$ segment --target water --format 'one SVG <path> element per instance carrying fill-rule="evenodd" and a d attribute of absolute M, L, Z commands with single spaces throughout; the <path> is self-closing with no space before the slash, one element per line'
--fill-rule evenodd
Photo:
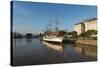
<path fill-rule="evenodd" d="M 40 39 L 38 38 L 34 38 L 32 39 L 13 39 L 13 65 L 30 65 L 43 64 L 47 64 L 60 63 L 64 63 L 77 62 L 92 61 L 96 61 L 97 59 L 97 47 L 95 46 L 89 46 L 77 44 L 66 44 L 62 43 L 64 44 L 54 43 L 49 43 L 44 41 L 40 41 Z"/>

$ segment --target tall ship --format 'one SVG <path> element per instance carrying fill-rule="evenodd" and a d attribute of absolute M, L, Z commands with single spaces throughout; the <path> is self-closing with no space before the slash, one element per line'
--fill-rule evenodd
<path fill-rule="evenodd" d="M 63 40 L 64 33 L 65 34 L 67 33 L 63 30 L 59 30 L 59 26 L 58 28 L 59 22 L 59 16 L 57 14 L 56 17 L 55 22 L 54 22 L 56 26 L 54 30 L 51 29 L 51 21 L 49 21 L 48 28 L 49 26 L 48 31 L 47 29 L 44 33 L 43 40 L 45 41 L 52 42 L 56 42 L 61 43 Z"/>

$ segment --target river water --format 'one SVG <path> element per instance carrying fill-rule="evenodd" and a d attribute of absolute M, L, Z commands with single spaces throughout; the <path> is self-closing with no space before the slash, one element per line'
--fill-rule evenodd
<path fill-rule="evenodd" d="M 43 64 L 47 64 L 62 63 L 66 63 L 77 62 L 92 61 L 96 61 L 97 59 L 97 47 L 95 46 L 91 46 L 85 45 L 84 47 L 84 44 L 75 44 L 61 43 L 63 44 L 55 43 L 50 43 L 48 42 L 42 41 L 41 42 L 39 38 L 35 38 L 31 39 L 13 39 L 13 58 L 12 56 L 13 60 L 13 65 L 17 66 L 22 65 L 32 65 Z"/>

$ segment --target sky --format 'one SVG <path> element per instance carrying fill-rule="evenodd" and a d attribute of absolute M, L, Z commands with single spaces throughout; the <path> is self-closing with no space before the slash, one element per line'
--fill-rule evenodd
<path fill-rule="evenodd" d="M 31 33 L 35 34 L 42 33 L 45 29 L 49 22 L 49 20 L 51 20 L 51 24 L 52 26 L 50 27 L 54 29 L 55 27 L 55 19 L 56 19 L 55 15 L 58 15 L 59 17 L 59 29 L 63 30 L 67 29 L 68 31 L 72 31 L 74 30 L 74 26 L 75 24 L 83 21 L 84 20 L 91 18 L 97 18 L 97 8 L 96 6 L 82 5 L 66 4 L 61 4 L 47 3 L 43 3 L 31 2 L 17 1 L 13 1 L 12 5 L 13 3 L 12 9 L 13 7 L 12 13 L 13 11 L 12 17 L 13 15 L 13 33 L 16 29 L 17 32 L 24 33 L 24 34 L 27 33 Z"/>

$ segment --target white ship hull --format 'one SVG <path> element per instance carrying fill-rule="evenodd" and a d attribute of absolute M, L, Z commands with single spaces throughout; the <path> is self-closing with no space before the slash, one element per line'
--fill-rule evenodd
<path fill-rule="evenodd" d="M 60 42 L 60 44 L 63 40 L 63 38 L 61 37 L 45 37 L 44 35 L 43 39 L 44 41 L 55 42 Z"/>

